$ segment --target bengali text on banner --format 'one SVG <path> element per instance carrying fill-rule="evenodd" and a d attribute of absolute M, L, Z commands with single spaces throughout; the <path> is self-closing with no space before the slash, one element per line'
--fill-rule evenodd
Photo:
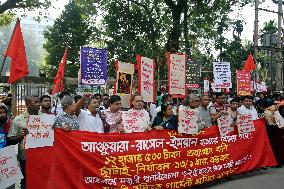
<path fill-rule="evenodd" d="M 59 129 L 55 130 L 55 141 L 53 147 L 36 148 L 27 150 L 27 188 L 32 189 L 43 189 L 76 188 L 80 189 L 91 188 L 101 188 L 105 189 L 116 188 L 132 189 L 151 188 L 186 188 L 212 181 L 260 167 L 275 166 L 276 162 L 267 137 L 263 120 L 254 121 L 256 130 L 240 137 L 235 133 L 220 138 L 217 126 L 213 126 L 196 135 L 179 134 L 172 130 L 153 131 L 146 133 L 118 134 L 98 134 L 94 133 L 77 131 L 65 132 Z"/>

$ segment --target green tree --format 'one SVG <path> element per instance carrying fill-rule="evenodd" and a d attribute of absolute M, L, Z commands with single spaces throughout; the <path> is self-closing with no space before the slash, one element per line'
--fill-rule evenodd
<path fill-rule="evenodd" d="M 4 1 L 0 1 L 0 26 L 5 26 L 9 24 L 13 21 L 15 20 L 15 11 L 19 10 L 32 11 L 37 9 L 41 9 L 46 10 L 52 6 L 52 2 L 58 0 L 8 0 Z M 44 14 L 42 10 L 39 14 L 41 15 L 36 18 L 39 19 L 41 18 L 39 17 L 45 14 L 48 14 L 48 12 L 45 13 Z"/>
<path fill-rule="evenodd" d="M 78 54 L 80 50 L 80 46 L 86 45 L 87 41 L 92 33 L 92 29 L 87 23 L 86 18 L 82 18 L 81 9 L 75 2 L 71 1 L 65 7 L 65 9 L 58 19 L 55 20 L 53 27 L 49 28 L 44 34 L 47 41 L 44 47 L 47 52 L 45 59 L 46 64 L 44 67 L 47 75 L 51 76 L 55 76 L 58 69 L 58 66 L 63 55 L 65 48 L 68 47 L 68 51 L 67 64 L 65 74 L 70 77 L 76 77 L 80 66 L 79 62 L 79 58 Z"/>
<path fill-rule="evenodd" d="M 224 0 L 206 0 L 202 1 L 196 0 L 109 0 L 96 1 L 95 3 L 90 3 L 90 0 L 75 0 L 82 8 L 83 6 L 86 13 L 91 12 L 93 7 L 99 7 L 102 11 L 103 20 L 100 35 L 104 42 L 109 53 L 109 76 L 114 77 L 114 66 L 113 64 L 114 58 L 122 61 L 131 62 L 135 62 L 135 54 L 139 54 L 155 59 L 160 70 L 160 78 L 167 79 L 167 66 L 165 56 L 165 52 L 182 52 L 187 54 L 191 57 L 195 56 L 193 50 L 197 51 L 202 48 L 208 50 L 208 43 L 203 42 L 213 40 L 217 40 L 219 36 L 217 32 L 218 25 L 221 21 L 225 24 L 229 24 L 228 14 L 235 7 L 241 7 L 248 3 L 252 2 L 252 0 L 242 0 L 238 1 Z M 227 41 L 221 38 L 221 45 Z"/>
<path fill-rule="evenodd" d="M 43 0 L 45 1 L 39 0 L 8 0 L 4 1 L 0 1 L 0 15 L 5 12 L 10 11 L 14 9 L 26 9 L 31 11 L 35 9 L 41 8 L 45 8 L 46 9 L 50 7 L 52 2 L 52 0 Z"/>

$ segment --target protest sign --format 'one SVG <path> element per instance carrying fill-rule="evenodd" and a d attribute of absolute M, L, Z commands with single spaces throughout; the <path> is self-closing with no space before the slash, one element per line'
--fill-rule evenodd
<path fill-rule="evenodd" d="M 138 93 L 142 95 L 143 97 L 143 101 L 146 102 L 155 102 L 155 82 L 154 78 L 155 66 L 155 61 L 146 57 L 143 57 L 139 55 L 137 55 L 136 58 L 138 69 Z"/>
<path fill-rule="evenodd" d="M 251 76 L 249 71 L 236 70 L 238 71 L 236 71 L 237 77 L 237 94 L 241 96 L 243 96 L 250 95 L 252 90 L 251 85 Z"/>
<path fill-rule="evenodd" d="M 81 54 L 80 58 L 81 66 L 81 84 L 88 85 L 101 85 L 106 84 L 107 78 L 107 53 L 106 49 L 93 48 L 89 47 L 81 47 Z"/>
<path fill-rule="evenodd" d="M 17 159 L 15 151 L 15 146 L 10 146 L 0 149 L 0 188 L 3 189 L 8 187 L 18 182 L 22 179 L 23 179 L 23 176 L 20 169 Z"/>
<path fill-rule="evenodd" d="M 215 88 L 230 88 L 232 87 L 231 76 L 230 63 L 228 62 L 213 62 L 213 66 L 214 80 Z"/>
<path fill-rule="evenodd" d="M 168 188 L 190 188 L 194 186 L 251 170 L 256 168 L 277 165 L 266 133 L 265 124 L 263 120 L 254 121 L 256 129 L 249 138 L 240 138 L 236 133 L 230 136 L 220 137 L 217 126 L 213 126 L 206 129 L 201 134 L 195 135 L 181 134 L 171 130 L 153 131 L 145 133 L 117 134 L 102 134 L 78 131 L 65 132 L 59 129 L 55 129 L 55 146 L 48 148 L 41 148 L 29 149 L 26 151 L 27 163 L 26 169 L 27 183 L 27 188 L 32 189 L 40 189 L 75 188 L 79 189 L 96 188 L 108 189 L 113 188 L 135 189 L 148 188 L 157 188 L 161 189 Z"/>
<path fill-rule="evenodd" d="M 184 108 L 179 107 L 179 117 L 178 132 L 180 133 L 193 134 L 197 134 L 198 132 L 198 111 L 193 109 L 191 109 L 187 107 L 182 107 Z"/>
<path fill-rule="evenodd" d="M 255 131 L 255 128 L 253 123 L 252 116 L 251 114 L 238 114 L 237 117 L 237 122 L 238 132 L 240 136 L 248 136 L 246 135 L 251 134 L 251 132 Z"/>
<path fill-rule="evenodd" d="M 145 130 L 149 125 L 150 120 L 149 115 L 146 114 L 147 112 L 143 110 L 130 110 L 128 111 L 122 111 L 122 118 L 124 126 L 124 129 L 125 133 L 141 132 L 145 131 Z"/>
<path fill-rule="evenodd" d="M 200 63 L 194 60 L 188 60 L 186 64 L 186 88 L 190 88 L 190 89 L 194 88 L 198 88 L 200 87 L 199 82 L 200 84 Z"/>
<path fill-rule="evenodd" d="M 219 132 L 221 137 L 227 136 L 230 133 L 234 131 L 234 127 L 232 127 L 233 120 L 232 119 L 230 115 L 226 116 L 222 116 L 219 118 L 217 120 Z"/>
<path fill-rule="evenodd" d="M 119 95 L 121 98 L 121 103 L 123 108 L 130 108 L 130 101 L 132 93 L 133 79 L 133 75 L 135 70 L 134 67 L 136 65 L 119 61 L 117 61 L 115 62 L 116 68 L 116 77 L 115 94 Z"/>
<path fill-rule="evenodd" d="M 213 92 L 221 92 L 221 88 L 216 88 L 215 82 L 213 80 L 211 83 L 211 87 Z"/>
<path fill-rule="evenodd" d="M 208 94 L 210 89 L 210 84 L 209 80 L 205 79 L 204 82 L 204 93 Z"/>
<path fill-rule="evenodd" d="M 186 94 L 186 77 L 185 79 L 186 68 L 185 64 L 186 60 L 186 55 L 182 54 L 172 54 L 168 53 L 167 55 L 168 67 L 168 93 L 172 95 L 178 95 L 185 96 Z"/>
<path fill-rule="evenodd" d="M 25 147 L 26 149 L 30 148 L 34 148 L 48 146 L 53 146 L 54 138 L 54 131 L 52 127 L 54 123 L 55 115 L 43 114 L 41 115 L 29 115 L 27 129 L 29 130 L 29 134 L 26 136 Z"/>
<path fill-rule="evenodd" d="M 266 82 L 255 82 L 255 88 L 256 92 L 267 92 L 267 87 L 265 83 Z"/>

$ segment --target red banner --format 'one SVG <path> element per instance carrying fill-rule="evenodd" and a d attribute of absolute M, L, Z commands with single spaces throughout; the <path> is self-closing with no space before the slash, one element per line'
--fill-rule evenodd
<path fill-rule="evenodd" d="M 236 71 L 237 77 L 237 94 L 241 96 L 250 95 L 252 90 L 251 87 L 251 76 L 249 71 L 236 70 L 238 71 Z"/>
<path fill-rule="evenodd" d="M 156 188 L 186 188 L 212 181 L 260 167 L 275 166 L 276 162 L 268 140 L 263 120 L 258 120 L 254 122 L 256 130 L 249 134 L 240 136 L 234 135 L 219 138 L 218 127 L 214 126 L 207 129 L 200 134 L 196 135 L 192 135 L 180 134 L 174 131 L 167 130 L 159 131 L 152 131 L 147 133 L 117 134 L 101 134 L 77 131 L 65 132 L 61 130 L 55 130 L 55 142 L 53 147 L 36 148 L 27 150 L 27 188 L 32 189 L 48 189 L 75 188 L 79 189 L 92 188 L 114 189 L 115 188 L 133 189 Z"/>

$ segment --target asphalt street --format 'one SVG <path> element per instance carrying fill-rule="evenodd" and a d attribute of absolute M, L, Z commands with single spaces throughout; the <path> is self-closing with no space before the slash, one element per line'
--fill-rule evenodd
<path fill-rule="evenodd" d="M 198 187 L 194 187 L 194 188 L 201 189 L 284 189 L 284 167 L 280 168 L 267 168 L 267 170 L 256 170 L 249 172 L 245 174 L 237 175 L 233 176 L 229 179 L 223 179 L 219 181 L 214 182 L 202 185 Z"/>

